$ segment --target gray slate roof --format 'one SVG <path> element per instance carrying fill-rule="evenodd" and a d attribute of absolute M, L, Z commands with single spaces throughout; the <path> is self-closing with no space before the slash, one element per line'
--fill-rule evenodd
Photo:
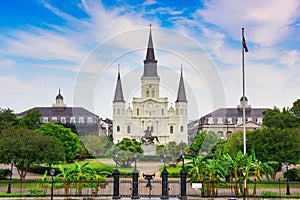
<path fill-rule="evenodd" d="M 44 116 L 46 116 L 51 117 L 51 116 L 55 117 L 59 117 L 78 116 L 85 117 L 90 116 L 99 118 L 98 117 L 98 116 L 82 107 L 34 107 L 34 108 L 27 110 L 16 115 L 19 117 L 23 117 L 28 111 L 35 110 L 39 110 L 40 113 Z"/>
<path fill-rule="evenodd" d="M 239 118 L 243 117 L 243 112 L 237 108 L 220 108 L 202 117 L 201 118 L 200 120 L 201 124 L 208 124 L 208 118 L 213 117 L 214 119 L 221 118 L 222 118 L 225 123 L 227 118 L 232 118 L 232 122 L 234 123 L 238 120 L 236 119 Z M 255 122 L 257 118 L 262 118 L 264 117 L 262 113 L 263 111 L 267 109 L 268 108 L 251 108 L 251 110 L 246 112 L 245 114 L 246 118 L 251 117 L 252 117 L 253 122 Z"/>

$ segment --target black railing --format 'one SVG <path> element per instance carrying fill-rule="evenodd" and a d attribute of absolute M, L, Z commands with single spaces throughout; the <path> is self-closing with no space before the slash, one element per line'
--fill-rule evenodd
<path fill-rule="evenodd" d="M 105 182 L 97 181 L 80 181 L 76 182 L 54 181 L 54 197 L 60 196 L 61 197 L 74 197 L 78 196 L 85 197 L 108 197 L 112 198 L 113 194 L 113 179 L 109 179 Z M 51 193 L 51 181 L 46 181 L 26 180 L 20 181 L 12 180 L 11 187 L 11 193 L 7 195 L 7 187 L 9 183 L 9 179 L 4 181 L 0 181 L 0 198 L 11 196 L 12 197 L 17 197 L 36 196 L 40 197 L 45 196 L 50 197 Z M 187 197 L 243 197 L 243 183 L 236 184 L 232 182 L 231 183 L 225 182 L 217 182 L 213 183 L 205 182 L 200 184 L 202 188 L 193 188 L 191 183 L 186 182 L 186 193 Z M 247 197 L 282 197 L 286 198 L 291 197 L 296 198 L 300 198 L 300 182 L 289 182 L 290 195 L 286 196 L 286 183 L 282 181 L 278 182 L 260 182 L 256 184 L 252 183 L 247 183 Z M 162 195 L 162 183 L 161 179 L 155 179 L 151 180 L 151 187 L 147 187 L 148 181 L 140 178 L 139 177 L 138 186 L 139 197 L 156 197 L 160 198 Z M 170 198 L 180 198 L 181 184 L 180 179 L 168 178 L 168 194 Z M 119 190 L 120 192 L 120 197 L 126 197 L 130 198 L 132 194 L 132 178 L 120 178 Z"/>

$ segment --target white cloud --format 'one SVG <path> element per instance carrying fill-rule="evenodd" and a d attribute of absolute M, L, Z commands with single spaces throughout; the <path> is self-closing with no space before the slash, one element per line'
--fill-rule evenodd
<path fill-rule="evenodd" d="M 263 46 L 269 46 L 288 37 L 291 28 L 289 25 L 293 23 L 299 15 L 299 11 L 300 1 L 296 0 L 267 0 L 263 1 L 259 0 L 254 0 L 250 1 L 244 0 L 234 0 L 229 2 L 227 1 L 211 0 L 213 1 L 206 1 L 205 9 L 199 9 L 197 12 L 198 17 L 202 18 L 206 22 L 214 25 L 230 34 L 233 38 L 237 39 L 241 38 L 241 27 L 246 27 L 246 34 L 248 41 L 259 44 Z"/>
<path fill-rule="evenodd" d="M 296 63 L 300 61 L 299 57 L 300 55 L 298 51 L 296 50 L 291 50 L 293 51 L 288 51 L 284 52 L 284 53 L 280 58 L 279 62 L 290 67 L 295 65 Z"/>

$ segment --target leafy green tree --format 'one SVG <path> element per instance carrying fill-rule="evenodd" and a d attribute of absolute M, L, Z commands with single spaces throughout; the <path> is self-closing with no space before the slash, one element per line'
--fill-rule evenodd
<path fill-rule="evenodd" d="M 188 148 L 187 153 L 191 155 L 198 155 L 202 145 L 206 137 L 207 133 L 206 131 L 200 131 L 199 134 L 198 133 L 194 139 L 194 141 L 190 144 Z"/>
<path fill-rule="evenodd" d="M 281 112 L 280 109 L 276 107 L 272 108 L 274 109 L 269 109 L 264 111 L 263 113 L 264 115 L 263 122 L 264 126 L 275 128 L 283 129 L 286 128 L 293 128 L 298 126 L 296 125 L 300 122 L 297 122 L 296 118 L 288 108 L 283 108 Z"/>
<path fill-rule="evenodd" d="M 88 150 L 92 156 L 96 157 L 100 157 L 105 155 L 105 154 L 108 150 L 110 148 L 113 146 L 113 143 L 108 136 L 87 135 L 82 137 L 81 138 L 81 139 L 83 143 Z"/>
<path fill-rule="evenodd" d="M 36 129 L 40 132 L 46 135 L 53 136 L 58 139 L 59 142 L 63 145 L 66 158 L 67 161 L 73 161 L 73 160 L 76 156 L 79 150 L 81 143 L 80 138 L 68 128 L 66 128 L 61 125 L 59 125 L 51 123 L 46 123 L 48 124 L 42 124 L 39 129 Z"/>
<path fill-rule="evenodd" d="M 122 167 L 130 167 L 131 165 L 134 161 L 135 160 L 134 155 L 135 151 L 137 153 L 139 157 L 143 156 L 144 151 L 143 150 L 141 146 L 141 143 L 137 141 L 134 139 L 124 138 L 118 143 L 114 145 L 107 151 L 106 156 L 107 157 L 114 159 L 114 160 L 117 164 L 118 165 Z M 115 153 L 118 152 L 118 157 L 115 156 Z"/>
<path fill-rule="evenodd" d="M 279 163 L 284 163 L 288 158 L 289 163 L 294 164 L 299 163 L 300 157 L 300 148 L 299 150 L 300 142 L 300 130 L 295 128 L 291 129 L 287 128 L 288 129 L 283 129 L 263 127 L 261 129 L 253 131 L 253 137 L 248 142 L 250 146 L 249 148 L 254 149 L 257 155 L 257 159 L 263 161 L 261 162 L 275 161 Z M 277 172 L 281 170 L 281 165 L 273 166 L 275 171 L 272 177 L 274 179 Z"/>
<path fill-rule="evenodd" d="M 228 154 L 232 157 L 234 157 L 238 152 L 243 150 L 243 132 L 241 131 L 235 131 L 237 132 L 233 132 L 230 137 L 229 137 L 227 141 L 223 146 L 223 152 L 224 154 Z M 247 130 L 246 135 L 249 141 L 249 130 L 248 132 Z"/>
<path fill-rule="evenodd" d="M 18 121 L 16 116 L 13 112 L 13 110 L 7 109 L 1 109 L 0 107 L 0 131 L 6 129 L 14 127 L 17 123 Z"/>
<path fill-rule="evenodd" d="M 40 117 L 43 115 L 38 111 L 40 110 L 31 110 L 27 112 L 26 115 L 19 119 L 18 127 L 24 127 L 33 130 L 37 129 L 39 127 L 40 119 Z"/>
<path fill-rule="evenodd" d="M 49 136 L 44 135 L 40 133 L 24 128 L 19 128 L 17 129 L 9 129 L 3 130 L 0 134 L 0 158 L 3 163 L 8 164 L 13 157 L 15 161 L 13 165 L 17 168 L 20 178 L 21 179 L 25 179 L 27 173 L 30 167 L 34 164 L 46 164 L 50 165 L 56 162 L 65 160 L 65 156 L 62 145 L 58 141 L 56 138 Z"/>

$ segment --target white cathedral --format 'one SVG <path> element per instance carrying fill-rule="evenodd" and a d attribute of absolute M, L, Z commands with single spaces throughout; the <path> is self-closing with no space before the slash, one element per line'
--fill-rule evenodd
<path fill-rule="evenodd" d="M 169 102 L 167 97 L 160 97 L 159 91 L 160 87 L 160 78 L 157 72 L 157 61 L 155 59 L 154 49 L 152 39 L 151 28 L 150 26 L 150 31 L 147 51 L 146 54 L 146 58 L 144 61 L 144 68 L 143 75 L 141 78 L 141 97 L 133 97 L 132 104 L 128 107 L 124 99 L 120 75 L 120 72 L 118 71 L 117 81 L 113 103 L 113 134 L 114 142 L 116 143 L 124 138 L 136 139 L 139 142 L 146 134 L 151 136 L 156 139 L 155 143 L 165 144 L 171 141 L 188 143 L 188 106 L 182 72 L 182 68 L 180 74 L 178 91 L 177 95 L 177 99 L 175 102 L 175 108 L 171 105 L 169 108 Z"/>

